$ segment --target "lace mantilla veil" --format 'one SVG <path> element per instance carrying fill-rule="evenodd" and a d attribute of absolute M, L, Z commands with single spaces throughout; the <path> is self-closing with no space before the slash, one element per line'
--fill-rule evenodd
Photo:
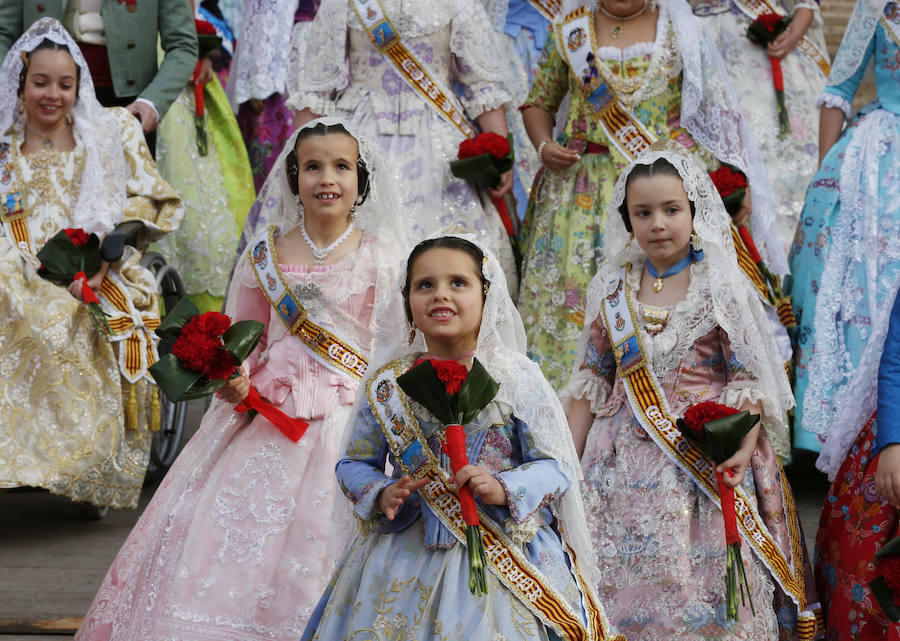
<path fill-rule="evenodd" d="M 831 67 L 827 82 L 828 86 L 837 86 L 852 76 L 864 59 L 865 52 L 886 7 L 890 0 L 858 0 L 854 8 L 846 28 L 839 48 Z"/>
<path fill-rule="evenodd" d="M 586 525 L 584 510 L 578 484 L 582 477 L 581 467 L 562 407 L 555 393 L 536 365 L 525 355 L 526 341 L 522 320 L 509 295 L 506 278 L 498 261 L 474 234 L 442 231 L 431 236 L 457 236 L 476 244 L 484 253 L 482 272 L 490 284 L 484 306 L 475 355 L 500 386 L 495 400 L 512 408 L 515 416 L 526 424 L 536 446 L 556 460 L 571 484 L 571 488 L 552 510 L 560 522 L 564 538 L 574 551 L 581 574 L 592 587 L 597 584 L 596 565 Z M 402 290 L 406 277 L 405 260 L 396 283 L 388 296 L 377 304 L 375 314 L 379 320 L 374 355 L 370 362 L 367 378 L 360 386 L 355 409 L 345 430 L 345 446 L 353 430 L 353 425 L 359 408 L 366 404 L 365 389 L 367 381 L 386 364 L 407 354 L 426 352 L 427 348 L 421 332 L 417 330 L 414 342 L 410 345 L 408 341 L 412 327 L 406 318 Z"/>
<path fill-rule="evenodd" d="M 625 188 L 628 177 L 636 165 L 648 165 L 663 157 L 676 168 L 683 181 L 683 186 L 695 208 L 693 223 L 694 230 L 699 236 L 706 266 L 702 282 L 691 284 L 699 287 L 698 308 L 690 311 L 694 317 L 711 316 L 727 334 L 736 359 L 756 377 L 760 400 L 765 414 L 767 432 L 779 456 L 784 457 L 789 454 L 789 432 L 784 418 L 786 413 L 794 404 L 794 398 L 777 347 L 771 326 L 761 303 L 738 265 L 730 228 L 730 218 L 708 174 L 674 141 L 657 145 L 649 152 L 630 164 L 617 180 L 609 209 L 604 251 L 606 259 L 588 289 L 584 331 L 578 342 L 574 373 L 585 358 L 591 323 L 598 315 L 605 296 L 618 282 L 623 267 L 628 263 L 641 270 L 648 258 L 637 242 L 630 242 L 631 235 L 626 229 L 618 208 L 625 200 Z"/>
<path fill-rule="evenodd" d="M 382 239 L 390 242 L 403 251 L 409 246 L 408 231 L 399 226 L 399 217 L 382 215 L 395 209 L 391 188 L 369 145 L 350 124 L 339 118 L 328 116 L 312 120 L 293 132 L 285 143 L 251 209 L 248 221 L 255 220 L 253 226 L 245 225 L 239 247 L 245 248 L 262 229 L 275 224 L 284 234 L 299 223 L 298 197 L 290 191 L 285 162 L 288 153 L 294 149 L 299 133 L 320 123 L 329 126 L 340 125 L 357 141 L 359 149 L 359 160 L 369 170 L 369 195 L 359 207 L 355 217 L 355 226 L 366 232 L 376 233 Z"/>
<path fill-rule="evenodd" d="M 52 18 L 42 18 L 31 26 L 11 47 L 0 68 L 0 144 L 12 144 L 14 132 L 20 143 L 24 139 L 25 115 L 17 116 L 19 76 L 24 64 L 22 55 L 30 53 L 45 39 L 67 47 L 80 72 L 78 94 L 72 111 L 74 136 L 85 151 L 85 160 L 76 204 L 72 212 L 72 226 L 82 228 L 89 232 L 101 233 L 112 229 L 122 218 L 126 201 L 126 176 L 122 137 L 117 119 L 97 101 L 90 72 L 80 49 L 60 22 Z"/>
<path fill-rule="evenodd" d="M 714 154 L 718 160 L 743 168 L 749 179 L 753 202 L 752 228 L 755 241 L 767 264 L 774 273 L 785 274 L 789 272 L 786 253 L 779 237 L 776 223 L 777 205 L 761 154 L 741 110 L 734 97 L 736 93 L 728 77 L 718 50 L 693 13 L 689 4 L 683 0 L 656 0 L 656 4 L 665 12 L 672 26 L 683 65 L 681 106 L 681 124 L 696 142 Z M 557 21 L 582 6 L 593 8 L 595 0 L 565 0 Z"/>

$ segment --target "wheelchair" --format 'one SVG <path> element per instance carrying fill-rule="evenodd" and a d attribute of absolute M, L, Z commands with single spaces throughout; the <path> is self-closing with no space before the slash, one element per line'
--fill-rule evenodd
<path fill-rule="evenodd" d="M 167 263 L 160 254 L 139 246 L 144 226 L 140 221 L 128 221 L 118 225 L 104 240 L 102 251 L 105 259 L 119 259 L 126 244 L 142 250 L 141 265 L 153 273 L 160 294 L 161 314 L 163 318 L 185 295 L 183 283 L 176 269 Z M 151 467 L 148 471 L 148 478 L 152 481 L 161 477 L 172 464 L 177 456 L 183 434 L 187 407 L 186 403 L 173 403 L 157 388 L 160 401 L 160 426 L 158 431 L 154 433 L 150 451 L 150 461 Z"/>

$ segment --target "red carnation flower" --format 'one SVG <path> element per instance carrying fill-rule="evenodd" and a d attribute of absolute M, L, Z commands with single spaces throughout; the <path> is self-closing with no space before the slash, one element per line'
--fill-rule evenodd
<path fill-rule="evenodd" d="M 458 159 L 465 159 L 485 154 L 489 154 L 498 159 L 506 158 L 509 155 L 511 150 L 509 142 L 507 138 L 492 132 L 486 132 L 478 135 L 474 138 L 465 140 L 460 144 L 458 155 Z"/>
<path fill-rule="evenodd" d="M 440 380 L 444 383 L 447 393 L 451 396 L 457 394 L 468 375 L 469 371 L 465 366 L 454 360 L 443 360 L 429 359 L 432 367 Z"/>
<path fill-rule="evenodd" d="M 730 167 L 723 165 L 714 171 L 709 173 L 710 177 L 721 197 L 724 198 L 730 195 L 739 189 L 747 188 L 748 184 L 746 177 L 743 173 L 732 170 Z"/>
<path fill-rule="evenodd" d="M 89 239 L 89 235 L 82 228 L 68 228 L 64 230 L 64 232 L 74 245 L 79 248 L 85 245 Z"/>
<path fill-rule="evenodd" d="M 767 13 L 760 15 L 756 20 L 770 32 L 773 32 L 783 18 L 784 17 L 774 13 Z"/>
<path fill-rule="evenodd" d="M 216 35 L 216 31 L 214 26 L 207 21 L 195 19 L 195 26 L 196 32 L 200 35 Z"/>
<path fill-rule="evenodd" d="M 221 337 L 230 326 L 231 322 L 229 317 L 217 312 L 208 312 L 191 318 L 181 330 L 172 348 L 172 353 L 189 369 L 200 372 L 209 379 L 225 379 L 233 372 L 235 365 L 233 357 L 225 350 Z"/>
<path fill-rule="evenodd" d="M 704 424 L 711 421 L 721 418 L 739 413 L 739 410 L 711 401 L 705 401 L 692 406 L 686 411 L 683 419 L 691 431 L 702 438 Z"/>

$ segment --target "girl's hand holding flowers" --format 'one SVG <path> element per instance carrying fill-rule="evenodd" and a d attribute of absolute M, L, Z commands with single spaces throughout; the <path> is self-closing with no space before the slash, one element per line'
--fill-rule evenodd
<path fill-rule="evenodd" d="M 723 473 L 723 480 L 725 485 L 733 489 L 742 483 L 744 479 L 752 457 L 756 449 L 760 426 L 759 422 L 744 437 L 741 448 L 728 459 L 721 464 L 717 466 L 716 471 Z"/>
<path fill-rule="evenodd" d="M 412 481 L 408 475 L 405 475 L 395 483 L 384 488 L 381 492 L 378 499 L 379 509 L 389 521 L 393 521 L 399 509 L 412 493 L 425 486 L 430 481 L 427 478 L 416 481 Z"/>
<path fill-rule="evenodd" d="M 514 181 L 513 170 L 510 170 L 501 174 L 501 183 L 495 188 L 488 189 L 492 198 L 501 198 L 512 190 Z"/>
<path fill-rule="evenodd" d="M 227 380 L 224 385 L 217 393 L 224 401 L 234 404 L 239 404 L 248 396 L 251 385 L 245 367 L 241 365 L 240 370 L 240 374 Z"/>
<path fill-rule="evenodd" d="M 467 484 L 470 490 L 486 504 L 495 505 L 507 505 L 506 494 L 500 482 L 486 469 L 480 466 L 466 465 L 459 469 L 453 478 L 458 489 Z"/>

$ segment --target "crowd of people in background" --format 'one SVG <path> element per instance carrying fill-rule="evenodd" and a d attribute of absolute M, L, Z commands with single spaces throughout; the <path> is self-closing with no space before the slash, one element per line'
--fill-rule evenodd
<path fill-rule="evenodd" d="M 900 639 L 899 608 L 882 594 L 900 589 L 900 552 L 891 552 L 900 500 L 900 150 L 900 5 L 884 0 L 858 0 L 833 61 L 826 50 L 821 7 L 813 0 L 10 0 L 0 4 L 0 294 L 7 317 L 0 329 L 0 488 L 37 486 L 94 509 L 137 507 L 163 400 L 155 376 L 165 325 L 157 283 L 141 256 L 156 251 L 179 273 L 199 319 L 229 318 L 259 327 L 258 344 L 225 372 L 197 431 L 179 455 L 117 555 L 77 636 L 78 641 L 317 639 L 429 640 L 598 639 Z M 812 451 L 829 484 L 811 561 L 785 469 L 798 450 Z M 97 256 L 64 279 L 51 277 L 50 251 L 62 242 Z M 724 453 L 713 454 L 709 418 L 752 416 Z M 853 100 L 868 69 L 874 69 L 876 98 L 856 111 Z"/>

